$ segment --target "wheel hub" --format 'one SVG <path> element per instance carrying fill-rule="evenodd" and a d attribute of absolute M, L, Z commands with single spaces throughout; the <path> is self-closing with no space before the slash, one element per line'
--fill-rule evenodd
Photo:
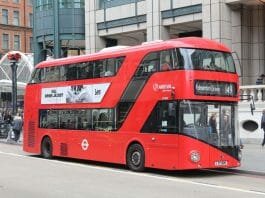
<path fill-rule="evenodd" d="M 134 165 L 137 166 L 140 164 L 141 160 L 141 156 L 140 152 L 137 151 L 133 152 L 133 153 L 131 157 L 131 160 Z"/>

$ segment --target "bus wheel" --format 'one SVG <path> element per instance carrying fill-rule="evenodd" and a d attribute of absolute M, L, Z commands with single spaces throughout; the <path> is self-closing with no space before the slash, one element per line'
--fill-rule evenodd
<path fill-rule="evenodd" d="M 142 146 L 138 144 L 132 144 L 127 151 L 126 161 L 127 165 L 132 171 L 136 171 L 139 172 L 144 170 L 145 160 L 145 155 L 144 150 Z"/>
<path fill-rule="evenodd" d="M 43 157 L 47 159 L 51 159 L 52 157 L 52 143 L 50 138 L 49 137 L 45 137 L 42 142 L 41 147 L 41 154 Z"/>

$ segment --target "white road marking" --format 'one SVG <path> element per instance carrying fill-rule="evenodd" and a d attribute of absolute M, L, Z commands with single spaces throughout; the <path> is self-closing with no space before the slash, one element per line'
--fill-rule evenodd
<path fill-rule="evenodd" d="M 102 170 L 110 172 L 125 174 L 150 178 L 155 179 L 164 180 L 174 182 L 183 183 L 201 186 L 212 188 L 221 189 L 227 190 L 240 192 L 258 195 L 265 195 L 265 192 L 256 191 L 252 190 L 248 190 L 232 187 L 218 185 L 205 183 L 192 181 L 178 178 L 174 178 L 166 176 L 159 176 L 148 173 L 141 173 L 133 172 L 125 170 L 118 170 L 113 168 L 101 167 L 86 164 L 86 165 L 73 162 L 65 162 L 57 160 L 49 160 L 41 158 L 36 158 L 29 156 L 19 154 L 11 153 L 0 151 L 0 154 L 14 157 L 27 158 L 37 160 L 44 160 L 50 163 L 56 163 L 58 164 L 69 165 L 84 168 L 88 168 L 98 170 Z"/>

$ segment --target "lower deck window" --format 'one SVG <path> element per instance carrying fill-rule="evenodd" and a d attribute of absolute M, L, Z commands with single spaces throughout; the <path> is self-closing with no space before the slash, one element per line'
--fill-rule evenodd
<path fill-rule="evenodd" d="M 114 109 L 83 109 L 67 110 L 40 110 L 40 121 L 39 128 L 58 129 L 81 130 L 85 130 L 106 131 L 112 131 L 116 130 L 115 113 Z"/>

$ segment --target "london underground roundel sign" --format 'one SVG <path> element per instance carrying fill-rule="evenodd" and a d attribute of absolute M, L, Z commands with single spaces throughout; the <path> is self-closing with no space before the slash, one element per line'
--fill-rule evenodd
<path fill-rule="evenodd" d="M 82 149 L 85 151 L 88 149 L 89 145 L 88 141 L 86 140 L 88 139 L 83 139 L 81 145 Z"/>

